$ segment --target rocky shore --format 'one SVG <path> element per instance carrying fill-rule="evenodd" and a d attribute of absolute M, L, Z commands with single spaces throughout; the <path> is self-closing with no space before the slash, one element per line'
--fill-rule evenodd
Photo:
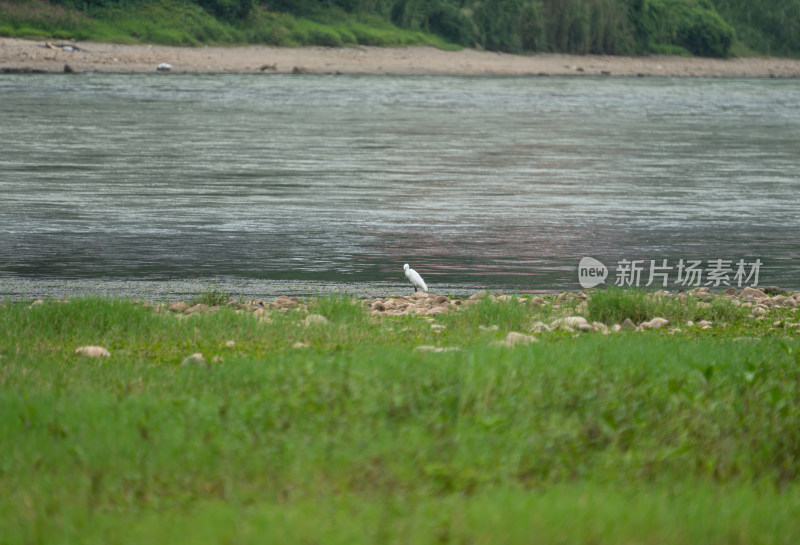
<path fill-rule="evenodd" d="M 153 45 L 129 45 L 98 43 L 51 42 L 0 38 L 0 73 L 73 73 L 90 72 L 113 73 L 167 73 L 334 74 L 461 75 L 524 76 L 549 75 L 651 77 L 721 77 L 800 78 L 800 60 L 776 58 L 742 58 L 720 59 L 667 56 L 630 57 L 552 54 L 518 55 L 473 50 L 445 51 L 429 47 L 385 48 L 371 47 L 331 48 L 320 47 L 278 48 L 263 46 L 231 47 L 173 47 Z"/>
<path fill-rule="evenodd" d="M 542 310 L 548 307 L 553 318 L 550 322 L 537 321 L 531 324 L 529 334 L 555 331 L 608 333 L 626 330 L 639 330 L 668 328 L 677 333 L 681 327 L 695 327 L 703 329 L 726 325 L 703 320 L 678 324 L 659 316 L 653 316 L 637 323 L 628 318 L 619 324 L 608 325 L 587 319 L 588 302 L 592 296 L 592 291 L 566 292 L 553 296 L 535 296 L 517 297 L 506 294 L 491 294 L 481 290 L 464 299 L 455 298 L 431 293 L 417 292 L 410 295 L 360 299 L 360 304 L 376 317 L 394 317 L 413 316 L 432 317 L 462 309 L 486 299 L 495 302 L 506 302 L 515 301 L 534 310 Z M 712 294 L 708 288 L 700 287 L 686 292 L 672 293 L 665 291 L 655 292 L 647 297 L 673 299 L 684 305 L 692 298 L 698 308 L 711 308 L 713 298 L 729 299 L 733 305 L 749 309 L 748 317 L 756 321 L 768 320 L 772 309 L 785 308 L 794 313 L 800 312 L 800 293 L 790 294 L 774 287 L 763 290 L 747 287 L 742 290 L 731 288 L 720 294 Z M 286 312 L 291 309 L 306 313 L 307 308 L 304 298 L 279 296 L 272 301 L 256 300 L 244 303 L 231 301 L 226 305 L 236 308 L 238 312 L 249 314 L 263 320 L 269 320 L 272 311 Z M 154 306 L 158 311 L 166 311 L 182 317 L 218 311 L 223 307 L 203 304 L 191 305 L 184 301 Z M 772 326 L 796 330 L 800 335 L 800 315 L 797 320 L 789 321 L 782 319 Z M 306 325 L 326 322 L 325 316 L 308 314 L 305 319 Z"/>

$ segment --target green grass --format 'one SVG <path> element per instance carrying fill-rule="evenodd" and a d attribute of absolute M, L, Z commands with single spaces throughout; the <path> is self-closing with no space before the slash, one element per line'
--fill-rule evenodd
<path fill-rule="evenodd" d="M 433 329 L 425 317 L 379 318 L 348 296 L 307 299 L 304 308 L 270 312 L 266 321 L 228 306 L 212 313 L 182 317 L 133 302 L 102 299 L 0 305 L 0 543 L 50 542 L 77 543 L 264 543 L 618 543 L 796 543 L 800 537 L 800 459 L 800 338 L 772 322 L 798 320 L 792 309 L 773 309 L 768 321 L 736 314 L 727 326 L 614 334 L 554 332 L 540 335 L 540 342 L 511 349 L 492 344 L 511 330 L 524 331 L 533 322 L 576 312 L 577 301 L 535 306 L 486 298 L 461 310 L 435 317 L 445 329 Z M 640 292 L 596 292 L 586 311 L 649 306 Z M 83 344 L 100 344 L 112 352 L 108 359 L 81 358 L 72 352 Z M 427 344 L 460 348 L 456 352 L 430 353 L 413 349 Z M 201 351 L 210 365 L 181 365 L 184 357 Z M 325 315 L 327 323 L 304 323 L 310 313 Z M 740 335 L 759 337 L 760 341 L 734 341 Z"/>
<path fill-rule="evenodd" d="M 749 313 L 749 308 L 734 305 L 729 298 L 712 298 L 707 301 L 685 296 L 685 301 L 675 298 L 665 297 L 639 290 L 625 290 L 613 287 L 608 289 L 596 291 L 588 302 L 588 318 L 609 325 L 622 322 L 626 319 L 630 319 L 637 324 L 655 317 L 661 317 L 676 323 L 704 320 L 728 322 L 741 322 Z"/>
<path fill-rule="evenodd" d="M 232 298 L 232 294 L 221 289 L 220 285 L 218 283 L 214 283 L 205 287 L 201 293 L 190 299 L 189 304 L 191 305 L 204 304 L 210 306 L 219 306 L 224 305 L 230 302 Z"/>

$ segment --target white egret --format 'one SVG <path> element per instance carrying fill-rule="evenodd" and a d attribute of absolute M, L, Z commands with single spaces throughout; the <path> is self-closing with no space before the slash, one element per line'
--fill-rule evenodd
<path fill-rule="evenodd" d="M 428 288 L 421 276 L 413 269 L 410 269 L 408 264 L 405 264 L 404 267 L 405 275 L 414 286 L 416 292 L 418 288 L 422 289 L 424 292 L 428 292 Z"/>

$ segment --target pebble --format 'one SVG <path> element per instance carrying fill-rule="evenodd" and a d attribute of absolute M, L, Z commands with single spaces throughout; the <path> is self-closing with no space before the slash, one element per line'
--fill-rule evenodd
<path fill-rule="evenodd" d="M 550 327 L 555 330 L 564 329 L 568 330 L 576 328 L 580 328 L 582 326 L 589 326 L 590 327 L 587 320 L 581 316 L 572 316 L 568 317 L 557 319 L 550 323 Z"/>
<path fill-rule="evenodd" d="M 669 325 L 669 321 L 667 319 L 656 317 L 648 321 L 646 321 L 640 324 L 642 328 L 647 329 L 658 329 L 665 326 Z"/>
<path fill-rule="evenodd" d="M 171 303 L 168 308 L 172 312 L 183 313 L 191 307 L 187 303 L 183 301 L 178 301 L 180 302 Z"/>
<path fill-rule="evenodd" d="M 190 315 L 194 314 L 208 311 L 210 309 L 209 305 L 203 304 L 198 304 L 186 309 L 183 313 L 186 315 Z"/>
<path fill-rule="evenodd" d="M 592 327 L 594 331 L 598 331 L 604 334 L 608 334 L 609 332 L 609 328 L 604 323 L 600 322 L 592 322 Z"/>
<path fill-rule="evenodd" d="M 88 346 L 82 346 L 74 350 L 74 353 L 81 356 L 90 357 L 110 357 L 110 352 L 103 347 L 99 346 L 86 345 Z"/>
<path fill-rule="evenodd" d="M 740 294 L 740 299 L 764 299 L 769 297 L 766 293 L 758 289 L 750 287 L 744 287 Z"/>
<path fill-rule="evenodd" d="M 421 345 L 414 348 L 415 351 L 427 352 L 431 352 L 438 353 L 456 351 L 460 351 L 461 349 L 457 347 L 439 347 L 431 345 Z"/>
<path fill-rule="evenodd" d="M 182 360 L 181 366 L 188 366 L 192 365 L 209 366 L 205 358 L 202 353 L 193 353 Z"/>
<path fill-rule="evenodd" d="M 543 322 L 539 321 L 538 321 L 534 323 L 530 329 L 530 332 L 535 333 L 549 332 L 551 331 L 550 327 Z"/>
<path fill-rule="evenodd" d="M 305 318 L 304 322 L 306 326 L 310 326 L 316 324 L 322 325 L 328 323 L 328 319 L 326 317 L 319 314 L 310 314 Z"/>
<path fill-rule="evenodd" d="M 528 344 L 538 342 L 538 339 L 535 337 L 521 333 L 512 331 L 507 334 L 506 338 L 502 341 L 497 341 L 496 345 L 499 344 L 510 347 L 519 344 Z"/>

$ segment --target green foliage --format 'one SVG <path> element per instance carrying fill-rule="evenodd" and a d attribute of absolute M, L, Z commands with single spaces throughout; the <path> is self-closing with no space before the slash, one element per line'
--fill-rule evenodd
<path fill-rule="evenodd" d="M 255 4 L 255 0 L 198 0 L 199 5 L 216 17 L 226 21 L 233 21 L 245 19 L 251 12 Z"/>
<path fill-rule="evenodd" d="M 541 51 L 606 54 L 666 53 L 726 57 L 737 51 L 800 55 L 800 0 L 772 0 L 754 3 L 746 0 L 275 0 L 263 4 L 254 0 L 126 0 L 4 0 L 0 2 L 0 17 L 2 33 L 23 36 L 43 36 L 145 41 L 182 45 L 206 43 L 262 43 L 287 46 L 312 44 L 325 46 L 433 44 L 441 47 L 453 45 L 519 53 Z"/>
<path fill-rule="evenodd" d="M 8 33 L 24 37 L 52 36 L 57 38 L 80 36 L 85 28 L 91 25 L 92 21 L 84 14 L 73 9 L 68 9 L 63 6 L 52 4 L 46 0 L 30 0 L 26 2 L 0 2 L 0 22 L 9 29 Z"/>
<path fill-rule="evenodd" d="M 719 16 L 710 0 L 634 0 L 631 4 L 630 15 L 632 22 L 636 28 L 636 35 L 641 49 L 649 50 L 658 45 L 669 45 L 683 47 L 695 55 L 721 57 L 728 57 L 735 37 L 734 29 Z"/>
<path fill-rule="evenodd" d="M 770 55 L 787 55 L 796 56 L 800 55 L 800 0 L 764 0 L 756 2 L 748 0 L 713 0 L 714 5 L 722 17 L 736 28 L 737 39 L 753 52 Z"/>
<path fill-rule="evenodd" d="M 539 2 L 533 1 L 523 1 L 511 2 L 504 0 L 487 0 L 477 4 L 474 13 L 474 19 L 477 30 L 479 44 L 486 49 L 519 53 L 525 51 L 536 51 L 542 49 L 544 44 L 544 23 L 541 15 Z"/>
<path fill-rule="evenodd" d="M 206 287 L 203 292 L 191 299 L 190 304 L 194 305 L 199 304 L 204 304 L 210 306 L 220 306 L 225 305 L 230 302 L 232 298 L 232 294 L 224 291 L 217 284 Z"/>
<path fill-rule="evenodd" d="M 661 317 L 678 324 L 688 321 L 706 320 L 724 322 L 739 321 L 744 320 L 748 313 L 748 308 L 734 305 L 730 300 L 723 298 L 713 298 L 708 302 L 686 295 L 681 298 L 666 297 L 641 290 L 610 287 L 606 289 L 593 291 L 587 306 L 589 320 L 602 322 L 608 325 L 621 323 L 627 318 L 638 324 L 656 317 Z"/>
<path fill-rule="evenodd" d="M 429 32 L 442 36 L 446 40 L 462 45 L 472 45 L 473 39 L 472 23 L 454 3 L 446 0 L 397 0 L 391 8 L 390 16 L 393 23 L 402 28 L 407 28 Z"/>
<path fill-rule="evenodd" d="M 661 298 L 640 290 L 624 290 L 619 288 L 611 287 L 604 290 L 594 290 L 587 306 L 588 319 L 609 325 L 622 323 L 627 318 L 637 324 L 655 317 L 662 317 L 674 322 L 685 318 L 689 312 L 677 300 Z"/>

